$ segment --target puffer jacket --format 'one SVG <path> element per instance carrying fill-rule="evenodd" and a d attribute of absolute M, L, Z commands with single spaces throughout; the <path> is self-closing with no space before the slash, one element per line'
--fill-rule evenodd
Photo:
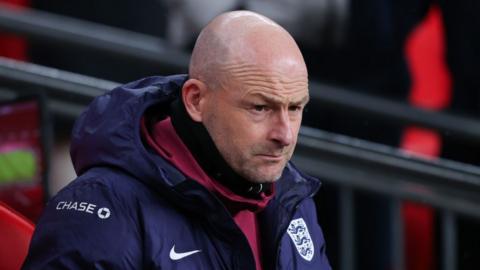
<path fill-rule="evenodd" d="M 140 130 L 141 118 L 148 111 L 155 110 L 161 114 L 178 95 L 182 85 L 186 79 L 185 74 L 166 77 L 150 77 L 121 86 L 95 99 L 77 121 L 73 130 L 71 155 L 78 177 L 51 199 L 37 225 L 23 269 L 98 269 L 236 269 L 241 270 L 256 269 L 252 252 L 246 238 L 220 200 L 197 182 L 187 177 L 144 144 Z M 315 206 L 312 197 L 321 185 L 317 179 L 302 174 L 289 162 L 280 180 L 275 183 L 275 196 L 258 216 L 262 247 L 261 252 L 264 269 L 331 269 L 326 256 L 324 237 L 317 221 Z"/>

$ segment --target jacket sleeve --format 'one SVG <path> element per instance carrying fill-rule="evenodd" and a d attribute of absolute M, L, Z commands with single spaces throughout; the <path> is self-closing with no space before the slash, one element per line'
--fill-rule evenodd
<path fill-rule="evenodd" d="M 63 190 L 48 203 L 46 208 L 36 227 L 30 246 L 28 255 L 22 269 L 26 270 L 31 269 L 142 269 L 141 237 L 134 218 L 134 211 L 125 207 L 125 203 L 118 199 L 115 193 L 101 183 L 93 181 L 78 181 Z"/>

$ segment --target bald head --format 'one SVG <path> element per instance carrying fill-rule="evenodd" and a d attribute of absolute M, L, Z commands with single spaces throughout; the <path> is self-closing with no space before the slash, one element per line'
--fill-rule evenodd
<path fill-rule="evenodd" d="M 234 11 L 220 15 L 212 20 L 201 32 L 196 42 L 192 55 L 189 70 L 190 77 L 203 81 L 212 88 L 217 88 L 225 79 L 229 80 L 231 75 L 253 68 L 276 69 L 281 72 L 295 72 L 307 74 L 305 64 L 301 52 L 290 34 L 280 26 L 271 20 L 254 12 L 244 11 Z"/>
<path fill-rule="evenodd" d="M 185 107 L 192 120 L 203 124 L 223 158 L 232 169 L 248 181 L 259 183 L 273 182 L 279 179 L 295 147 L 301 123 L 303 109 L 308 101 L 308 76 L 304 61 L 299 49 L 291 36 L 281 27 L 269 19 L 253 12 L 237 11 L 220 15 L 207 25 L 198 38 L 193 53 L 190 66 L 190 78 L 183 84 L 181 94 Z M 212 91 L 218 89 L 222 91 Z"/>

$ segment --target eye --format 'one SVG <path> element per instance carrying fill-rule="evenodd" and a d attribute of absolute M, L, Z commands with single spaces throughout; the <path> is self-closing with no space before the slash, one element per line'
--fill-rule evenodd
<path fill-rule="evenodd" d="M 297 105 L 293 105 L 289 107 L 289 110 L 292 111 L 296 112 L 297 111 L 301 111 L 303 110 L 303 106 Z"/>
<path fill-rule="evenodd" d="M 253 105 L 253 110 L 257 112 L 263 112 L 268 110 L 268 106 L 266 105 L 260 104 L 256 104 L 258 105 Z"/>

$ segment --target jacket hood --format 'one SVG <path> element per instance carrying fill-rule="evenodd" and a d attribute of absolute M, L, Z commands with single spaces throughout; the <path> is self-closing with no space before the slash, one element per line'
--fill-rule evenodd
<path fill-rule="evenodd" d="M 95 98 L 85 111 L 81 115 L 74 125 L 70 152 L 75 171 L 79 176 L 91 167 L 102 166 L 115 167 L 144 181 L 157 178 L 165 173 L 165 161 L 151 151 L 146 149 L 142 141 L 141 130 L 141 120 L 146 111 L 151 108 L 159 111 L 159 113 L 168 111 L 170 104 L 178 95 L 183 84 L 187 78 L 185 74 L 163 77 L 159 76 L 149 77 L 120 86 L 105 94 Z"/>

